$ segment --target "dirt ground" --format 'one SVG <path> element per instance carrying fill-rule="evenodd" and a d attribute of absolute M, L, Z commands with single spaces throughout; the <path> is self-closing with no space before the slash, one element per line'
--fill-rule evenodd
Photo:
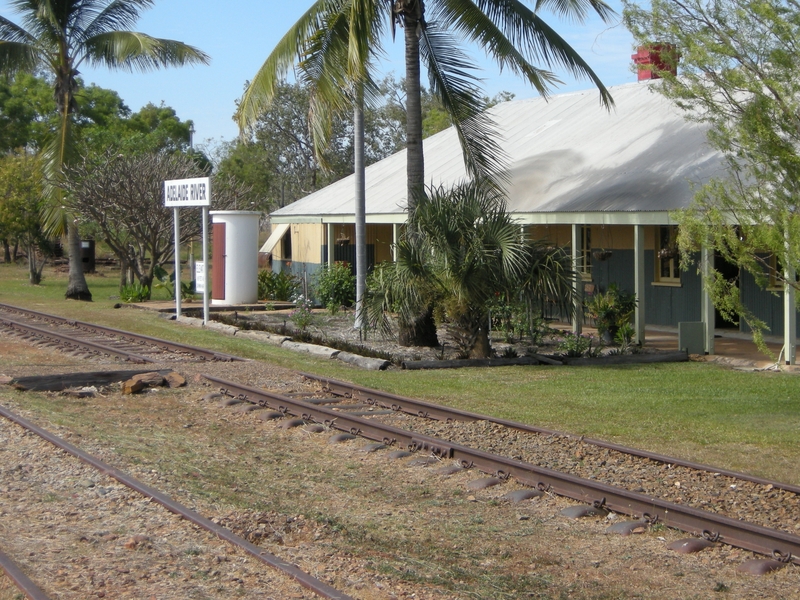
<path fill-rule="evenodd" d="M 684 534 L 657 526 L 629 538 L 605 533 L 610 523 L 623 517 L 570 520 L 559 514 L 571 502 L 551 495 L 514 505 L 500 499 L 514 484 L 473 492 L 465 486 L 483 474 L 468 471 L 444 478 L 434 469 L 387 458 L 387 452 L 363 452 L 364 440 L 330 444 L 330 433 L 312 434 L 301 428 L 290 430 L 204 398 L 212 390 L 199 376 L 203 371 L 281 392 L 302 391 L 304 384 L 292 373 L 265 363 L 180 365 L 190 384 L 184 388 L 123 397 L 117 388 L 102 390 L 94 399 L 23 392 L 0 386 L 0 403 L 126 471 L 358 599 L 578 598 L 583 599 L 652 598 L 800 598 L 800 570 L 793 565 L 766 577 L 747 576 L 735 568 L 752 554 L 723 546 L 692 555 L 678 555 L 665 546 Z M 91 578 L 80 562 L 85 551 L 69 522 L 81 510 L 93 519 L 89 534 L 115 530 L 124 512 L 109 505 L 102 510 L 57 488 L 61 479 L 51 473 L 29 488 L 22 472 L 38 473 L 54 460 L 43 444 L 22 438 L 4 421 L 6 447 L 0 459 L 0 546 L 24 565 L 53 598 L 133 598 L 146 572 L 155 587 L 141 588 L 155 598 L 307 597 L 271 581 L 265 567 L 249 565 L 235 568 L 237 552 L 183 541 L 175 537 L 179 549 L 156 553 L 158 537 L 121 574 L 115 547 L 92 558 Z M 0 342 L 0 374 L 13 376 L 119 368 L 115 363 L 99 364 L 7 339 Z M 166 585 L 160 577 L 193 585 L 191 595 Z M 17 596 L 0 577 L 0 600 Z M 47 523 L 39 519 L 44 506 L 53 517 Z M 135 528 L 129 526 L 119 540 L 126 541 Z M 28 547 L 49 549 L 31 557 Z M 201 577 L 211 578 L 213 585 L 197 583 Z M 208 568 L 218 558 L 225 568 Z M 99 588 L 97 572 L 107 574 Z M 193 557 L 203 564 L 184 566 Z M 95 476 L 78 474 L 79 482 Z M 108 573 L 119 586 L 108 585 Z M 98 481 L 94 487 L 114 487 Z"/>

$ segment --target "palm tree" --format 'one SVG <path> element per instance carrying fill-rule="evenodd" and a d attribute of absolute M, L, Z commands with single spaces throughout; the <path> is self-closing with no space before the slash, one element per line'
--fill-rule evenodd
<path fill-rule="evenodd" d="M 352 108 L 354 131 L 355 227 L 356 262 L 356 328 L 360 327 L 361 304 L 366 282 L 366 251 L 364 133 L 363 113 L 365 102 L 374 97 L 376 87 L 370 75 L 372 54 L 377 47 L 379 30 L 368 28 L 377 21 L 373 15 L 376 5 L 372 0 L 355 0 L 336 2 L 318 0 L 279 42 L 247 89 L 239 106 L 238 119 L 241 129 L 246 129 L 258 119 L 260 113 L 275 97 L 278 85 L 293 64 L 299 65 L 299 78 L 308 88 L 310 101 L 309 122 L 318 162 L 325 169 L 326 163 L 323 151 L 329 142 L 333 115 Z"/>
<path fill-rule="evenodd" d="M 424 160 L 422 150 L 422 122 L 420 76 L 421 61 L 427 67 L 432 92 L 439 98 L 458 132 L 467 169 L 472 177 L 503 182 L 504 157 L 495 135 L 493 124 L 487 115 L 469 58 L 461 51 L 451 31 L 484 48 L 501 68 L 508 68 L 524 78 L 542 95 L 548 95 L 550 86 L 559 82 L 553 73 L 533 65 L 537 61 L 549 68 L 559 65 L 578 77 L 588 77 L 599 89 L 601 102 L 609 107 L 613 101 L 602 83 L 584 60 L 533 11 L 517 0 L 428 0 L 429 20 L 423 0 L 317 0 L 280 41 L 249 85 L 240 105 L 238 117 L 241 128 L 253 123 L 260 112 L 273 98 L 277 84 L 296 61 L 314 68 L 302 71 L 317 85 L 319 106 L 331 109 L 343 106 L 341 90 L 349 88 L 343 82 L 348 80 L 367 84 L 369 53 L 377 53 L 387 6 L 390 12 L 393 38 L 397 24 L 404 28 L 406 75 L 407 204 L 410 211 L 424 192 Z M 581 21 L 594 9 L 605 21 L 614 13 L 603 0 L 538 0 L 537 8 L 552 7 L 558 15 Z M 427 313 L 419 321 L 408 339 L 410 343 L 429 344 L 435 337 L 431 315 Z M 312 109 L 315 139 L 322 143 L 328 111 Z"/>
<path fill-rule="evenodd" d="M 0 72 L 10 74 L 20 71 L 44 70 L 52 76 L 54 93 L 60 117 L 58 129 L 44 148 L 44 161 L 48 193 L 52 201 L 48 220 L 53 233 L 67 233 L 69 250 L 69 279 L 66 298 L 91 301 L 91 294 L 83 274 L 80 252 L 80 241 L 75 221 L 64 212 L 60 199 L 63 192 L 58 186 L 63 166 L 73 160 L 75 151 L 72 116 L 77 106 L 80 82 L 78 68 L 84 63 L 131 71 L 147 71 L 164 67 L 200 63 L 207 64 L 210 58 L 198 49 L 174 40 L 154 38 L 146 34 L 127 30 L 137 22 L 142 11 L 153 6 L 153 0 L 13 0 L 9 3 L 22 17 L 22 27 L 0 15 Z"/>
<path fill-rule="evenodd" d="M 539 315 L 545 302 L 557 302 L 569 308 L 572 295 L 570 256 L 563 251 L 540 242 L 521 239 L 519 226 L 506 210 L 504 194 L 487 180 L 474 180 L 448 190 L 437 188 L 420 197 L 410 213 L 404 236 L 398 245 L 398 261 L 377 269 L 365 301 L 367 323 L 374 327 L 381 324 L 388 333 L 386 313 L 395 312 L 399 316 L 401 336 L 414 325 L 420 315 L 437 305 L 456 330 L 455 337 L 463 351 L 475 359 L 491 356 L 489 333 L 489 307 L 498 295 L 510 299 L 524 306 L 530 321 Z"/>

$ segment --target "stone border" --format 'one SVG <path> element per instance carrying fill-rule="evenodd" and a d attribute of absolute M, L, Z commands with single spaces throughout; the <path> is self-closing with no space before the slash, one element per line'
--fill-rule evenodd
<path fill-rule="evenodd" d="M 290 337 L 259 331 L 245 330 L 229 325 L 211 321 L 204 325 L 202 319 L 192 317 L 167 315 L 168 318 L 187 325 L 209 329 L 230 336 L 236 336 L 280 347 L 299 352 L 303 352 L 316 356 L 331 359 L 337 359 L 348 364 L 354 365 L 367 370 L 384 370 L 391 365 L 389 360 L 366 357 L 324 346 L 293 341 Z"/>

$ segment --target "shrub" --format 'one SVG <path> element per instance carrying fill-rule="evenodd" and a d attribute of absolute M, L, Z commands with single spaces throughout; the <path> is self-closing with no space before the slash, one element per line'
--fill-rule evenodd
<path fill-rule="evenodd" d="M 297 328 L 304 332 L 314 321 L 314 316 L 311 310 L 312 305 L 312 301 L 300 294 L 295 300 L 296 307 L 290 314 L 290 318 Z"/>
<path fill-rule="evenodd" d="M 594 338 L 588 335 L 581 335 L 570 332 L 565 332 L 563 339 L 557 348 L 557 351 L 567 357 L 597 357 L 601 348 L 599 344 L 593 346 Z"/>
<path fill-rule="evenodd" d="M 630 322 L 635 310 L 637 301 L 635 295 L 624 291 L 620 290 L 616 284 L 611 284 L 605 293 L 596 294 L 586 304 L 587 315 L 594 319 L 599 335 L 610 333 L 608 341 L 613 340 L 620 326 Z"/>
<path fill-rule="evenodd" d="M 300 282 L 298 278 L 290 273 L 283 271 L 276 273 L 268 269 L 264 269 L 259 272 L 258 277 L 258 299 L 263 300 L 288 301 L 297 293 L 300 288 Z"/>
<path fill-rule="evenodd" d="M 123 286 L 120 292 L 120 299 L 125 303 L 142 302 L 150 298 L 150 291 L 147 286 L 143 286 L 138 281 L 131 284 Z"/>
<path fill-rule="evenodd" d="M 355 301 L 355 293 L 356 279 L 347 263 L 338 262 L 331 266 L 324 266 L 316 277 L 315 288 L 317 300 L 328 309 L 331 314 L 335 314 L 341 306 L 352 306 Z"/>
<path fill-rule="evenodd" d="M 532 343 L 539 344 L 548 330 L 547 324 L 540 312 L 532 312 L 526 307 L 525 303 L 517 299 L 510 299 L 507 293 L 496 293 L 494 298 L 489 302 L 488 307 L 491 317 L 492 330 L 502 333 L 506 342 L 512 343 L 516 340 L 521 340 L 525 335 L 530 336 Z"/>

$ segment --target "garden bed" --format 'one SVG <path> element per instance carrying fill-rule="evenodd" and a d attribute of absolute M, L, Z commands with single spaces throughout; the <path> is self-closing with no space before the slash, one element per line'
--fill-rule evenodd
<path fill-rule="evenodd" d="M 247 330 L 260 330 L 290 337 L 297 341 L 317 344 L 357 354 L 388 360 L 395 365 L 410 368 L 451 368 L 485 366 L 503 366 L 520 363 L 618 364 L 628 362 L 657 362 L 661 354 L 674 354 L 646 348 L 622 354 L 619 348 L 602 345 L 593 330 L 579 337 L 572 335 L 567 324 L 550 325 L 537 341 L 529 337 L 510 338 L 500 331 L 491 332 L 492 346 L 495 356 L 488 359 L 467 359 L 457 344 L 450 326 L 446 324 L 438 327 L 439 347 L 400 346 L 395 337 L 386 337 L 375 331 L 362 332 L 354 327 L 355 315 L 353 310 L 342 310 L 334 314 L 319 309 L 311 311 L 311 316 L 303 320 L 306 327 L 298 327 L 294 318 L 295 309 L 274 310 L 214 313 L 213 319 Z M 592 358 L 584 357 L 587 351 L 593 354 Z M 674 356 L 664 359 L 677 360 Z M 587 345 L 589 350 L 580 351 Z"/>

